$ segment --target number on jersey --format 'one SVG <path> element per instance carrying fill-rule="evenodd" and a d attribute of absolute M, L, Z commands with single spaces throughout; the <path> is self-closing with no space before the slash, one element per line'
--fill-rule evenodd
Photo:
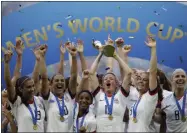
<path fill-rule="evenodd" d="M 64 115 L 68 115 L 68 110 L 66 104 L 64 107 Z"/>
<path fill-rule="evenodd" d="M 37 120 L 41 120 L 41 113 L 39 109 L 37 112 Z"/>
<path fill-rule="evenodd" d="M 180 118 L 180 113 L 177 109 L 175 112 L 175 120 L 179 120 Z"/>

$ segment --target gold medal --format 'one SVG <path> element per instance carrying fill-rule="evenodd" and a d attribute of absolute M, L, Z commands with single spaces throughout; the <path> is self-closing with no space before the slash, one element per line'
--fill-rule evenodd
<path fill-rule="evenodd" d="M 184 116 L 182 116 L 181 119 L 182 122 L 186 122 L 186 117 Z"/>
<path fill-rule="evenodd" d="M 60 116 L 60 121 L 64 121 L 64 117 L 62 116 Z"/>
<path fill-rule="evenodd" d="M 111 115 L 109 115 L 108 118 L 109 120 L 113 120 L 113 116 Z"/>
<path fill-rule="evenodd" d="M 34 131 L 35 130 L 39 129 L 38 128 L 36 124 L 34 125 L 33 126 Z"/>
<path fill-rule="evenodd" d="M 133 117 L 133 122 L 136 123 L 137 123 L 137 119 Z"/>
<path fill-rule="evenodd" d="M 83 125 L 82 128 L 81 126 L 79 130 L 84 131 L 86 131 L 86 129 Z"/>

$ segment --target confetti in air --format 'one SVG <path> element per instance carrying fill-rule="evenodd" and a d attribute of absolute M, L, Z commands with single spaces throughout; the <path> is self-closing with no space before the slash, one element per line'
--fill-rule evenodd
<path fill-rule="evenodd" d="M 62 27 L 62 24 L 58 24 L 57 26 Z"/>
<path fill-rule="evenodd" d="M 17 12 L 22 13 L 24 13 L 20 10 Z"/>
<path fill-rule="evenodd" d="M 71 17 L 73 16 L 69 15 L 64 19 L 68 19 L 73 18 Z"/>
<path fill-rule="evenodd" d="M 158 24 L 154 23 L 154 26 L 157 27 L 157 25 Z"/>
<path fill-rule="evenodd" d="M 75 20 L 71 20 L 71 23 L 75 23 L 76 21 Z"/>
<path fill-rule="evenodd" d="M 25 30 L 23 28 L 19 30 L 22 32 Z"/>
<path fill-rule="evenodd" d="M 158 13 L 157 12 L 157 11 L 155 11 L 153 12 L 157 15 L 161 15 Z"/>
<path fill-rule="evenodd" d="M 164 4 L 161 8 L 163 9 L 161 10 L 167 11 L 167 10 L 164 6 Z"/>
<path fill-rule="evenodd" d="M 21 4 L 18 6 L 21 7 Z"/>
<path fill-rule="evenodd" d="M 120 9 L 120 6 L 117 6 L 118 9 Z"/>
<path fill-rule="evenodd" d="M 130 40 L 131 39 L 135 38 L 133 36 L 129 36 Z"/>
<path fill-rule="evenodd" d="M 179 56 L 180 62 L 183 63 L 183 59 L 182 56 Z"/>
<path fill-rule="evenodd" d="M 161 8 L 165 11 L 167 11 L 167 9 L 163 7 Z"/>
<path fill-rule="evenodd" d="M 162 60 L 161 63 L 164 63 L 165 60 Z"/>
<path fill-rule="evenodd" d="M 183 25 L 181 24 L 177 26 L 180 28 L 183 28 Z"/>

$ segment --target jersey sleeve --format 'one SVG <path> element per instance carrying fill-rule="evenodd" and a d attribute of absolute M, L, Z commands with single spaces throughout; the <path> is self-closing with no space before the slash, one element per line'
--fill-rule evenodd
<path fill-rule="evenodd" d="M 163 109 L 167 108 L 168 104 L 170 103 L 168 99 L 168 97 L 164 98 L 161 102 L 161 109 L 165 110 Z"/>
<path fill-rule="evenodd" d="M 12 103 L 9 101 L 8 101 L 10 106 L 12 110 L 12 112 L 15 118 L 16 116 L 17 118 L 17 110 L 18 108 L 21 104 L 22 103 L 21 98 L 20 96 L 17 96 L 16 101 L 13 103 Z"/>
<path fill-rule="evenodd" d="M 46 110 L 47 109 L 49 108 L 49 103 L 55 102 L 53 93 L 51 92 L 49 92 L 49 94 L 48 99 L 44 99 L 45 98 L 41 97 L 42 99 L 43 100 L 41 100 Z"/>
<path fill-rule="evenodd" d="M 144 118 L 141 119 L 144 119 L 145 124 L 150 124 L 151 121 L 153 116 L 154 112 L 155 111 L 158 100 L 158 97 L 157 88 L 151 92 L 150 93 L 150 89 L 147 93 L 146 92 L 142 98 L 142 100 L 144 107 L 145 111 L 144 109 Z"/>
<path fill-rule="evenodd" d="M 96 103 L 98 100 L 99 100 L 101 92 L 102 94 L 103 92 L 102 88 L 98 86 L 92 93 L 92 94 L 94 98 Z"/>
<path fill-rule="evenodd" d="M 118 93 L 121 103 L 122 101 L 122 106 L 123 104 L 125 109 L 126 107 L 127 105 L 128 107 L 129 99 L 130 94 L 129 96 L 130 93 L 129 92 L 125 92 L 127 91 L 121 86 L 118 91 L 117 93 Z"/>

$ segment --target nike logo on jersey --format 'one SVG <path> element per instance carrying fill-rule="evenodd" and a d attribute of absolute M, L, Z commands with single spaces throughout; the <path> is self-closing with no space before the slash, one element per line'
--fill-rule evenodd
<path fill-rule="evenodd" d="M 105 101 L 103 100 L 99 99 L 101 100 L 99 101 Z"/>
<path fill-rule="evenodd" d="M 55 101 L 51 99 L 50 98 L 49 103 L 54 103 Z"/>
<path fill-rule="evenodd" d="M 65 101 L 69 102 L 69 98 L 67 97 L 65 97 Z"/>
<path fill-rule="evenodd" d="M 39 108 L 42 109 L 43 109 L 43 105 L 41 104 L 39 104 Z"/>

